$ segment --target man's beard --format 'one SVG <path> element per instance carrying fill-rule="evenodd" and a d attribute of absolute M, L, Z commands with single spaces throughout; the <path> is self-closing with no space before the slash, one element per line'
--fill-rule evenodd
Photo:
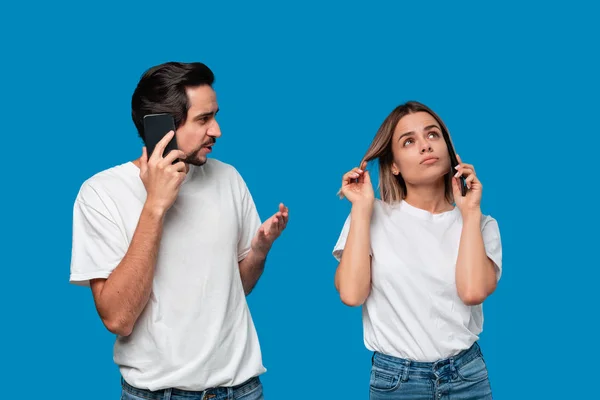
<path fill-rule="evenodd" d="M 182 161 L 187 164 L 195 165 L 196 166 L 200 166 L 204 165 L 207 161 L 207 157 L 202 160 L 198 157 L 199 150 L 196 151 L 186 156 Z"/>
<path fill-rule="evenodd" d="M 216 143 L 216 140 L 211 140 L 211 141 L 207 143 L 202 145 L 201 147 L 194 151 L 186 155 L 185 159 L 181 160 L 185 163 L 197 166 L 201 166 L 205 164 L 207 162 L 207 158 L 206 156 L 203 160 L 199 158 L 199 154 L 203 147 L 212 146 Z"/>

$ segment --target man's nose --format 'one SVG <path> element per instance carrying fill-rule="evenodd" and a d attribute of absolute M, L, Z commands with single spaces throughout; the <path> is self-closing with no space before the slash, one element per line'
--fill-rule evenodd
<path fill-rule="evenodd" d="M 221 132 L 220 127 L 217 121 L 213 121 L 211 125 L 208 129 L 207 131 L 207 135 L 211 137 L 217 138 L 221 136 Z"/>

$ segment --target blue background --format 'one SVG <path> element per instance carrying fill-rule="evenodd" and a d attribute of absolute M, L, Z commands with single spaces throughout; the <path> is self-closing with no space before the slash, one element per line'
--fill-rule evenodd
<path fill-rule="evenodd" d="M 496 293 L 485 302 L 486 323 L 481 341 L 496 399 L 589 398 L 596 379 L 594 362 L 597 357 L 598 206 L 595 188 L 598 159 L 598 10 L 576 2 L 513 6 L 506 2 L 460 4 L 403 2 L 348 5 L 300 2 L 248 4 L 228 2 L 160 3 L 3 3 L 0 13 L 2 98 L 2 270 L 3 398 L 35 397 L 31 390 L 40 390 L 51 399 L 117 399 L 120 392 L 118 371 L 112 360 L 113 338 L 96 315 L 90 291 L 68 284 L 73 201 L 82 182 L 98 171 L 140 156 L 141 145 L 130 118 L 130 96 L 144 69 L 169 60 L 206 62 L 215 72 L 223 135 L 212 156 L 235 165 L 246 179 L 263 219 L 272 214 L 281 200 L 292 210 L 289 226 L 272 251 L 266 271 L 249 300 L 268 371 L 263 377 L 266 399 L 299 398 L 367 399 L 370 355 L 363 345 L 360 311 L 342 305 L 332 284 L 336 263 L 330 255 L 350 206 L 336 197 L 341 175 L 359 161 L 380 123 L 395 106 L 412 98 L 428 104 L 446 121 L 463 161 L 474 164 L 484 185 L 483 210 L 499 220 L 504 249 L 504 274 Z"/>

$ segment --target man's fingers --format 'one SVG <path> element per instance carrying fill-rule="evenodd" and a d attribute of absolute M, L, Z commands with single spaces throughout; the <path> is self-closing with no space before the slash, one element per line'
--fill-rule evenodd
<path fill-rule="evenodd" d="M 269 233 L 274 234 L 274 235 L 278 234 L 284 229 L 287 222 L 287 216 L 285 212 L 280 211 L 273 215 L 269 229 Z"/>
<path fill-rule="evenodd" d="M 158 142 L 150 158 L 156 160 L 161 159 L 164 151 L 169 141 L 173 138 L 175 132 L 171 130 Z"/>
<path fill-rule="evenodd" d="M 280 205 L 280 211 L 282 214 L 282 218 L 283 216 L 284 223 L 288 223 L 287 222 L 289 215 L 289 208 L 282 203 Z"/>
<path fill-rule="evenodd" d="M 281 220 L 281 213 L 278 212 L 273 216 L 272 221 L 270 228 L 270 232 L 272 233 L 276 233 L 278 229 L 279 225 L 279 223 Z"/>
<path fill-rule="evenodd" d="M 179 150 L 172 150 L 165 156 L 161 162 L 164 166 L 168 166 L 172 164 L 177 160 L 181 160 L 185 159 L 185 154 L 183 151 Z"/>
<path fill-rule="evenodd" d="M 261 226 L 259 229 L 258 233 L 259 237 L 264 237 L 265 235 L 265 231 L 264 226 Z"/>
<path fill-rule="evenodd" d="M 287 208 L 283 203 L 280 203 L 279 207 L 279 211 L 282 212 L 287 212 L 288 209 Z"/>
<path fill-rule="evenodd" d="M 186 164 L 182 161 L 180 161 L 173 165 L 174 170 L 178 172 L 185 172 L 186 166 Z"/>
<path fill-rule="evenodd" d="M 142 149 L 142 155 L 140 158 L 140 172 L 144 174 L 147 169 L 147 150 L 145 146 Z"/>

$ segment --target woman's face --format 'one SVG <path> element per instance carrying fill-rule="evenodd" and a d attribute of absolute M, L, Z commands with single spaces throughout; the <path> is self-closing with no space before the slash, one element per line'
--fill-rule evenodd
<path fill-rule="evenodd" d="M 392 151 L 393 155 L 392 172 L 396 175 L 400 174 L 407 184 L 416 185 L 429 184 L 437 181 L 450 171 L 450 161 L 447 146 L 442 134 L 441 127 L 434 117 L 426 112 L 416 112 L 402 117 L 395 128 L 392 140 Z"/>

